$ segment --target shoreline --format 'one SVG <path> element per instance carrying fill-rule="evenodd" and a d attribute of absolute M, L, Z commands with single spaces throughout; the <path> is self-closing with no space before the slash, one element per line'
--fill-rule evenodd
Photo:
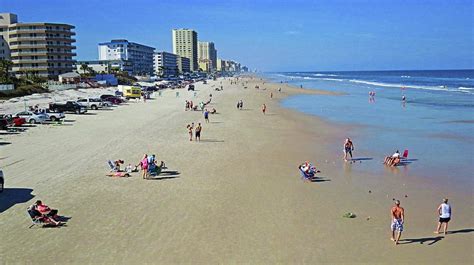
<path fill-rule="evenodd" d="M 135 103 L 89 116 L 76 116 L 72 126 L 31 128 L 25 134 L 6 136 L 12 144 L 2 147 L 2 165 L 9 165 L 4 171 L 8 176 L 6 188 L 29 189 L 35 197 L 25 195 L 0 213 L 0 222 L 4 224 L 0 257 L 7 262 L 30 261 L 35 257 L 35 262 L 106 263 L 333 263 L 394 263 L 388 257 L 396 251 L 397 262 L 438 264 L 472 262 L 472 237 L 472 203 L 456 195 L 448 195 L 456 211 L 450 230 L 459 232 L 440 239 L 432 233 L 436 223 L 435 209 L 443 194 L 422 189 L 411 180 L 387 175 L 375 176 L 361 174 L 342 162 L 339 139 L 344 139 L 344 130 L 319 118 L 281 107 L 279 101 L 288 93 L 299 92 L 287 87 L 279 95 L 274 89 L 274 99 L 269 99 L 269 93 L 280 84 L 270 84 L 266 91 L 229 84 L 229 80 L 217 80 L 207 85 L 197 84 L 198 98 L 184 90 L 178 99 L 171 90 L 145 104 Z M 143 181 L 136 175 L 128 179 L 105 178 L 107 158 L 136 162 L 143 153 L 154 153 L 178 174 L 156 181 Z M 35 199 L 41 199 L 71 218 L 67 227 L 58 229 L 26 229 L 28 222 L 24 209 Z M 204 101 L 209 93 L 213 94 L 212 106 L 220 113 L 210 116 L 211 124 L 203 124 L 202 143 L 189 142 L 185 128 L 186 123 L 203 121 L 201 112 L 184 112 L 184 100 Z M 411 239 L 396 247 L 389 239 L 389 212 L 393 198 L 399 198 L 407 211 L 407 227 L 401 239 Z M 305 183 L 300 180 L 297 165 L 306 160 L 313 161 L 322 172 L 320 182 Z M 235 102 L 244 98 L 244 111 L 235 110 Z M 356 213 L 357 219 L 347 219 L 340 217 L 348 211 Z M 213 86 L 223 81 L 224 91 L 213 91 Z M 265 102 L 269 108 L 264 117 L 259 108 Z M 8 190 L 0 197 L 12 198 Z M 64 156 L 53 156 L 60 150 Z"/>
<path fill-rule="evenodd" d="M 440 190 L 444 189 L 446 193 L 452 194 L 455 193 L 461 193 L 462 197 L 467 197 L 472 196 L 473 183 L 456 184 L 458 185 L 453 187 L 451 182 L 442 180 L 439 184 L 440 179 L 433 180 L 427 172 L 423 173 L 419 168 L 417 172 L 413 173 L 409 172 L 410 164 L 405 167 L 387 168 L 384 169 L 391 171 L 387 175 L 401 175 L 412 178 L 416 178 L 417 185 L 429 185 L 430 189 Z M 368 140 L 373 132 L 368 131 L 372 128 L 377 129 L 378 125 L 370 125 L 354 122 L 336 121 L 332 120 L 328 117 L 319 114 L 309 113 L 299 110 L 295 107 L 284 106 L 282 102 L 290 97 L 302 95 L 297 93 L 280 100 L 280 107 L 293 111 L 302 115 L 306 115 L 317 118 L 322 121 L 327 125 L 337 128 L 340 130 L 348 131 L 347 136 L 352 139 L 356 138 Z M 366 162 L 368 163 L 378 163 L 383 161 L 383 155 L 388 155 L 375 152 L 367 147 L 357 146 L 359 151 L 355 154 L 361 154 L 374 159 L 371 161 Z M 431 134 L 426 137 L 434 137 L 438 136 L 439 139 L 446 139 L 461 141 L 465 141 L 468 139 L 456 137 L 451 139 L 449 134 Z M 359 174 L 369 174 L 374 175 L 381 174 L 385 174 L 378 169 L 376 170 L 373 168 L 367 168 L 363 171 L 359 172 Z M 327 91 L 330 96 L 348 95 L 318 88 L 305 88 L 303 89 L 319 91 L 314 95 L 318 95 L 318 92 L 323 91 Z M 338 142 L 333 142 L 336 147 L 331 149 L 337 150 L 336 156 L 339 156 L 340 148 L 338 148 L 341 144 Z M 449 175 L 448 170 L 442 174 Z M 299 88 L 292 85 L 288 85 L 295 88 Z M 421 166 L 419 165 L 411 165 L 411 167 L 416 166 Z M 338 157 L 334 158 L 337 162 Z M 404 170 L 400 170 L 399 168 L 404 168 Z"/>

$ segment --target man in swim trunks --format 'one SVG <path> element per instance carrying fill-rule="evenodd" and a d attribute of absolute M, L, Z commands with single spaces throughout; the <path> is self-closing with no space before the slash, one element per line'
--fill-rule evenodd
<path fill-rule="evenodd" d="M 196 141 L 199 141 L 200 143 L 200 136 L 202 128 L 201 123 L 198 123 L 198 125 L 195 129 L 195 137 Z"/>
<path fill-rule="evenodd" d="M 396 199 L 395 204 L 395 205 L 391 210 L 392 221 L 391 226 L 392 233 L 391 240 L 395 242 L 396 246 L 397 245 L 401 236 L 404 226 L 404 208 L 400 207 L 400 201 Z M 395 238 L 395 235 L 395 231 L 397 231 L 397 234 Z"/>
<path fill-rule="evenodd" d="M 347 155 L 349 154 L 351 157 L 352 160 L 352 151 L 354 150 L 354 146 L 350 138 L 347 138 L 344 143 L 344 161 L 347 161 Z"/>

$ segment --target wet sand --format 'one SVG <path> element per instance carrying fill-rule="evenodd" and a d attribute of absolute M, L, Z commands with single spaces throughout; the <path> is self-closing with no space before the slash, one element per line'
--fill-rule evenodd
<path fill-rule="evenodd" d="M 6 176 L 6 191 L 0 195 L 0 263 L 119 263 L 123 264 L 230 263 L 270 264 L 277 263 L 357 263 L 468 264 L 473 262 L 474 222 L 473 195 L 459 194 L 449 190 L 442 190 L 432 183 L 418 181 L 398 172 L 406 169 L 390 169 L 383 175 L 359 174 L 357 168 L 367 163 L 380 163 L 377 159 L 351 164 L 341 161 L 341 147 L 347 128 L 279 107 L 278 101 L 293 93 L 325 93 L 288 87 L 283 84 L 264 84 L 250 79 L 246 89 L 240 84 L 231 86 L 227 80 L 223 82 L 224 91 L 212 91 L 221 81 L 196 85 L 197 97 L 193 99 L 193 93 L 181 90 L 179 99 L 171 89 L 147 103 L 130 102 L 111 111 L 97 111 L 87 115 L 69 115 L 64 126 L 38 126 L 18 135 L 0 135 L 5 145 L 0 146 L 0 164 Z M 122 159 L 135 165 L 144 153 L 155 154 L 168 165 L 168 172 L 152 180 L 143 180 L 136 172 L 130 179 L 107 178 L 107 159 Z M 25 208 L 38 198 L 70 218 L 66 227 L 45 229 L 31 227 Z M 390 240 L 390 210 L 393 198 L 400 199 L 406 211 L 406 222 L 401 244 L 396 247 Z M 443 196 L 449 196 L 454 215 L 449 229 L 454 233 L 445 236 L 432 234 L 437 222 L 436 209 Z M 184 100 L 206 101 L 211 92 L 213 96 L 211 108 L 216 108 L 219 114 L 210 115 L 210 124 L 205 123 L 201 112 L 184 111 Z M 310 183 L 301 181 L 297 166 L 306 159 L 315 162 L 322 172 L 318 181 Z M 186 125 L 201 122 L 203 126 L 201 142 L 189 142 Z M 345 212 L 353 212 L 358 216 L 353 219 L 341 218 Z M 245 110 L 236 110 L 236 104 L 242 98 Z M 259 110 L 264 102 L 268 107 L 266 116 Z"/>

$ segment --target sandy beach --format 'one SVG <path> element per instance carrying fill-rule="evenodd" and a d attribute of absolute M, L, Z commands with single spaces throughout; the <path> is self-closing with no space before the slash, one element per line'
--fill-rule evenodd
<path fill-rule="evenodd" d="M 245 79 L 232 86 L 227 78 L 196 85 L 196 98 L 194 92 L 167 90 L 146 102 L 132 102 L 107 110 L 91 111 L 84 115 L 68 115 L 62 126 L 43 125 L 32 127 L 20 134 L 0 134 L 0 165 L 6 175 L 6 190 L 0 196 L 0 264 L 26 263 L 43 264 L 54 263 L 99 264 L 275 264 L 327 263 L 416 264 L 472 264 L 474 260 L 474 202 L 472 194 L 457 193 L 449 188 L 441 189 L 433 183 L 421 181 L 390 170 L 383 175 L 360 174 L 352 169 L 370 163 L 381 163 L 383 158 L 352 164 L 342 162 L 342 144 L 349 126 L 333 124 L 279 106 L 279 101 L 290 95 L 308 93 L 325 95 L 329 92 L 296 88 L 281 84 L 262 83 L 259 78 Z M 108 172 L 107 159 L 122 159 L 135 165 L 145 153 L 156 154 L 158 159 L 166 162 L 168 169 L 155 179 L 144 180 L 135 172 L 131 178 L 112 178 L 104 176 Z M 25 209 L 38 198 L 70 218 L 64 228 L 28 228 L 31 223 Z M 399 199 L 406 211 L 406 222 L 400 245 L 396 246 L 390 240 L 390 211 L 394 198 Z M 433 234 L 438 219 L 436 210 L 443 197 L 448 197 L 453 207 L 453 218 L 446 236 Z M 216 108 L 218 114 L 210 115 L 210 123 L 205 123 L 201 111 L 184 111 L 184 100 L 207 101 L 212 92 L 211 108 Z M 298 165 L 307 160 L 313 162 L 322 172 L 317 182 L 305 182 L 300 179 Z M 201 142 L 189 141 L 186 126 L 193 122 L 203 124 Z M 237 100 L 244 100 L 244 110 L 236 110 Z M 348 212 L 354 212 L 358 217 L 351 219 L 341 217 Z M 264 116 L 260 109 L 264 102 L 268 109 Z M 214 91 L 221 81 L 224 91 Z"/>

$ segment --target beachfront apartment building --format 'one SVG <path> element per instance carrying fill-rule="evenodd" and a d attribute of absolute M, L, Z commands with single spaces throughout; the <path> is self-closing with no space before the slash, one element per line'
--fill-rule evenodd
<path fill-rule="evenodd" d="M 198 66 L 198 39 L 197 32 L 191 29 L 172 29 L 172 33 L 173 53 L 178 55 L 182 57 L 189 58 L 190 64 L 190 71 L 197 71 L 199 67 Z"/>
<path fill-rule="evenodd" d="M 203 42 L 199 41 L 198 44 L 198 59 L 200 64 L 203 63 L 209 63 L 210 65 L 208 66 L 209 70 L 208 72 L 209 72 L 216 69 L 217 63 L 217 51 L 213 42 Z"/>
<path fill-rule="evenodd" d="M 116 39 L 109 42 L 99 43 L 98 47 L 99 55 L 99 61 L 122 61 L 127 62 L 132 66 L 126 70 L 129 74 L 140 75 L 153 74 L 154 70 L 153 64 L 153 60 L 154 48 L 144 45 L 136 43 L 123 39 Z"/>
<path fill-rule="evenodd" d="M 241 64 L 237 62 L 231 60 L 227 60 L 226 63 L 226 71 L 231 72 L 240 72 Z"/>
<path fill-rule="evenodd" d="M 225 60 L 224 60 L 220 58 L 217 59 L 216 69 L 217 71 L 224 72 L 225 70 L 225 64 L 226 64 Z"/>
<path fill-rule="evenodd" d="M 185 57 L 178 56 L 177 60 L 178 70 L 180 74 L 186 73 L 190 73 L 191 71 L 191 63 L 189 58 Z"/>
<path fill-rule="evenodd" d="M 179 73 L 178 60 L 178 55 L 171 53 L 163 51 L 159 51 L 161 52 L 155 52 L 154 55 L 154 71 L 156 75 L 167 77 L 171 76 L 175 76 Z"/>
<path fill-rule="evenodd" d="M 0 60 L 9 60 L 10 58 L 8 44 L 4 37 L 0 35 Z"/>
<path fill-rule="evenodd" d="M 73 44 L 76 40 L 72 37 L 75 35 L 74 26 L 66 24 L 41 22 L 37 23 L 19 23 L 16 14 L 8 13 L 0 13 L 0 57 L 9 60 L 13 63 L 11 72 L 17 76 L 28 75 L 35 75 L 43 77 L 54 78 L 61 74 L 71 72 L 75 63 L 73 58 L 76 54 L 72 51 L 76 48 Z"/>

